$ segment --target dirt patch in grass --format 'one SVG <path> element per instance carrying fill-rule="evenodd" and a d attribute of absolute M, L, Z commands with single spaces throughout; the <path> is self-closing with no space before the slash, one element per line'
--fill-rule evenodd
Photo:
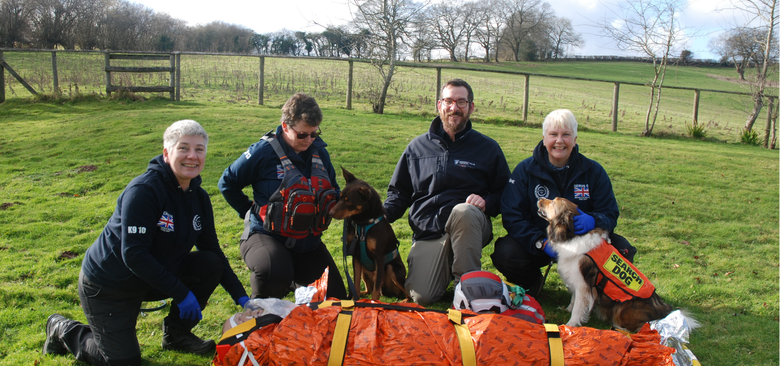
<path fill-rule="evenodd" d="M 0 204 L 0 210 L 5 210 L 15 205 L 20 204 L 22 203 L 20 202 L 8 202 Z"/>

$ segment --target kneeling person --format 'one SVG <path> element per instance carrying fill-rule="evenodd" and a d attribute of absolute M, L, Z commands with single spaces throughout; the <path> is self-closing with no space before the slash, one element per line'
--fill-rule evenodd
<path fill-rule="evenodd" d="M 116 209 L 98 238 L 85 253 L 78 285 L 80 301 L 89 324 L 83 324 L 54 313 L 47 321 L 43 353 L 61 354 L 72 353 L 78 360 L 94 365 L 140 365 L 141 354 L 135 328 L 142 302 L 174 298 L 169 313 L 163 320 L 162 348 L 189 353 L 212 354 L 215 350 L 215 341 L 198 339 L 190 330 L 202 319 L 202 312 L 215 288 L 221 284 L 237 304 L 242 306 L 249 300 L 242 284 L 234 273 L 220 247 L 215 229 L 212 206 L 207 192 L 202 188 L 200 175 L 205 163 L 208 136 L 200 124 L 189 119 L 173 123 L 165 132 L 163 153 L 150 161 L 147 171 L 130 182 L 118 199 Z M 194 245 L 198 250 L 191 251 Z"/>

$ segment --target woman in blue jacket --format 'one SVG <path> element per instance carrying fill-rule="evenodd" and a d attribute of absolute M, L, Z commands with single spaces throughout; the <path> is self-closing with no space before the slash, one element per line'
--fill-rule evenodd
<path fill-rule="evenodd" d="M 240 242 L 240 251 L 247 266 L 252 272 L 251 278 L 252 298 L 283 297 L 295 289 L 297 285 L 308 285 L 320 278 L 325 269 L 329 267 L 328 297 L 346 298 L 346 292 L 342 279 L 331 255 L 321 239 L 321 235 L 310 234 L 302 238 L 293 239 L 280 232 L 264 228 L 265 214 L 269 212 L 265 208 L 274 193 L 278 192 L 285 174 L 290 174 L 289 167 L 285 167 L 269 138 L 273 139 L 298 172 L 308 179 L 312 179 L 314 169 L 325 169 L 325 175 L 337 194 L 339 190 L 325 142 L 319 137 L 321 133 L 319 126 L 324 116 L 314 98 L 300 92 L 292 96 L 283 106 L 280 124 L 273 134 L 268 134 L 252 145 L 232 164 L 225 170 L 219 182 L 219 189 L 227 201 L 245 221 L 245 229 Z M 243 188 L 252 185 L 252 199 L 243 193 Z"/>
<path fill-rule="evenodd" d="M 163 154 L 152 159 L 146 172 L 132 180 L 118 198 L 115 210 L 99 237 L 85 253 L 78 285 L 79 297 L 89 326 L 55 314 L 48 318 L 43 353 L 59 354 L 72 353 L 78 360 L 94 365 L 137 365 L 141 363 L 141 355 L 135 329 L 142 302 L 173 298 L 169 313 L 163 320 L 162 348 L 205 355 L 215 352 L 215 341 L 198 339 L 190 330 L 202 319 L 202 312 L 217 285 L 222 285 L 238 305 L 242 306 L 249 300 L 242 284 L 234 273 L 218 242 L 210 199 L 207 193 L 201 186 L 201 173 L 205 164 L 208 136 L 199 123 L 182 119 L 165 130 Z"/>
<path fill-rule="evenodd" d="M 578 205 L 580 215 L 575 216 L 575 234 L 582 234 L 599 227 L 609 231 L 612 244 L 631 262 L 637 250 L 624 238 L 614 233 L 619 213 L 618 207 L 609 177 L 601 165 L 579 153 L 577 143 L 577 121 L 570 110 L 560 109 L 550 113 L 543 122 L 543 139 L 534 150 L 533 155 L 518 164 L 503 192 L 501 203 L 502 222 L 509 235 L 496 240 L 493 253 L 491 257 L 494 265 L 508 280 L 529 290 L 535 296 L 544 281 L 539 268 L 557 259 L 557 255 L 547 243 L 547 221 L 538 215 L 537 200 L 543 197 L 549 199 L 562 196 Z"/>

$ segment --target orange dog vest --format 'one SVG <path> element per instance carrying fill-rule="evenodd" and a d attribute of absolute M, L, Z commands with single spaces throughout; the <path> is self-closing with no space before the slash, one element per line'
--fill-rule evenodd
<path fill-rule="evenodd" d="M 622 302 L 638 298 L 648 298 L 652 296 L 655 290 L 654 286 L 650 282 L 634 265 L 627 260 L 611 245 L 602 239 L 602 244 L 585 254 L 595 262 L 600 274 L 597 277 L 596 286 L 602 290 L 608 296 L 615 301 Z"/>

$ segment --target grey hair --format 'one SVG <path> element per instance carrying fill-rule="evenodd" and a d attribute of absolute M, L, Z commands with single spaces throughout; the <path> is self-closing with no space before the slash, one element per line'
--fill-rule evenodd
<path fill-rule="evenodd" d="M 578 124 L 576 119 L 573 113 L 568 109 L 560 109 L 550 112 L 545 118 L 542 126 L 543 130 L 543 135 L 550 129 L 563 127 L 561 128 L 570 129 L 573 133 L 573 136 L 576 137 L 577 133 Z"/>
<path fill-rule="evenodd" d="M 203 127 L 197 122 L 193 120 L 182 120 L 175 122 L 164 131 L 164 148 L 170 152 L 178 142 L 182 136 L 199 136 L 203 138 L 206 146 L 208 145 L 208 135 Z"/>

